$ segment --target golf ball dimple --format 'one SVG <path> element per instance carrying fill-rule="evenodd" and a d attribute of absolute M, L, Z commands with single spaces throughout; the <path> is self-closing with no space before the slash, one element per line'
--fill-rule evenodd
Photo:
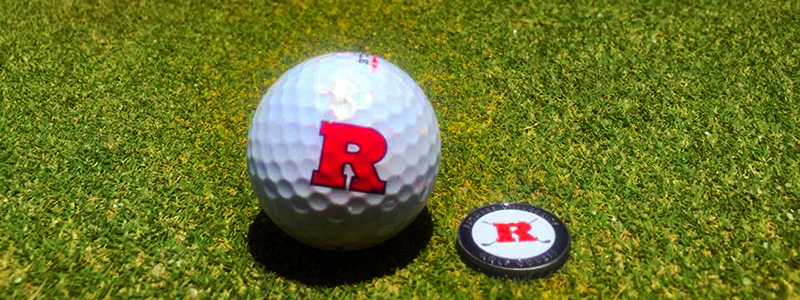
<path fill-rule="evenodd" d="M 247 162 L 251 184 L 263 210 L 280 229 L 301 242 L 321 249 L 356 250 L 373 246 L 396 235 L 412 222 L 423 208 L 435 182 L 439 164 L 441 147 L 438 124 L 433 109 L 419 86 L 400 68 L 375 56 L 357 53 L 337 52 L 312 58 L 292 68 L 277 80 L 263 97 L 253 117 L 248 137 Z"/>

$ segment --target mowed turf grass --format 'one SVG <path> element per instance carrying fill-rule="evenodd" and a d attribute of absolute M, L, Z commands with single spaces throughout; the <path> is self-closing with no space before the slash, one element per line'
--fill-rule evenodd
<path fill-rule="evenodd" d="M 0 2 L 0 298 L 126 297 L 249 298 L 605 298 L 797 298 L 800 293 L 800 139 L 800 5 L 795 1 L 681 1 L 677 3 L 522 1 L 483 2 L 439 1 L 277 1 L 273 3 L 238 1 L 11 1 Z M 250 186 L 245 161 L 247 130 L 260 96 L 285 71 L 307 58 L 336 50 L 362 51 L 382 56 L 406 70 L 422 86 L 437 113 L 442 135 L 442 169 L 420 226 L 406 233 L 400 250 L 385 247 L 359 255 L 321 253 L 295 246 L 266 225 Z M 494 202 L 527 202 L 552 210 L 567 223 L 573 237 L 569 260 L 561 271 L 539 280 L 491 279 L 463 265 L 454 248 L 456 225 L 469 210 Z"/>

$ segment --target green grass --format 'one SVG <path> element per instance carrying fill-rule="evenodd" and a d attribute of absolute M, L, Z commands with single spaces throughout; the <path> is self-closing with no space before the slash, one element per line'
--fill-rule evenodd
<path fill-rule="evenodd" d="M 417 3 L 356 1 L 326 3 L 295 1 L 273 3 L 201 1 L 0 1 L 0 291 L 10 298 L 188 297 L 349 298 L 642 298 L 800 298 L 800 89 L 800 4 L 796 1 L 573 2 L 513 1 L 499 3 L 434 1 Z M 364 51 L 385 57 L 409 72 L 426 92 L 437 113 L 442 135 L 442 164 L 436 188 L 429 202 L 430 240 L 394 268 L 338 284 L 321 284 L 276 272 L 257 261 L 249 249 L 248 235 L 260 211 L 248 182 L 245 159 L 247 128 L 259 97 L 276 78 L 299 61 L 334 50 Z M 562 270 L 545 279 L 522 281 L 489 278 L 464 266 L 453 247 L 457 223 L 472 208 L 499 201 L 528 202 L 547 208 L 565 220 L 574 236 L 570 259 Z"/>

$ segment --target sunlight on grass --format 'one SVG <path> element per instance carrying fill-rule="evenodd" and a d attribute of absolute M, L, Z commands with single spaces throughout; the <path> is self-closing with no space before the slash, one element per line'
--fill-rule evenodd
<path fill-rule="evenodd" d="M 797 298 L 800 284 L 800 206 L 797 198 L 800 185 L 800 98 L 796 87 L 800 72 L 800 7 L 793 1 L 755 1 L 671 3 L 531 3 L 437 2 L 404 3 L 359 1 L 262 3 L 61 1 L 57 2 L 0 1 L 0 129 L 0 287 L 10 298 L 98 298 L 102 297 L 231 298 L 583 298 L 595 296 L 606 298 Z M 334 50 L 364 51 L 385 57 L 408 72 L 424 89 L 436 111 L 442 132 L 442 163 L 438 182 L 428 205 L 434 225 L 430 243 L 411 263 L 385 276 L 338 286 L 311 286 L 262 269 L 248 250 L 247 231 L 260 211 L 248 182 L 245 159 L 247 129 L 260 96 L 284 71 L 307 58 Z M 543 280 L 519 281 L 490 278 L 464 266 L 453 247 L 457 223 L 471 209 L 490 202 L 531 202 L 555 213 L 567 223 L 573 236 L 572 256 L 561 271 Z"/>

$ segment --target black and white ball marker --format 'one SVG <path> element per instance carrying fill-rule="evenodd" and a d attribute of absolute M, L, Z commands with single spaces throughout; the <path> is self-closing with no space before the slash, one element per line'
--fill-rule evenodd
<path fill-rule="evenodd" d="M 457 247 L 462 260 L 468 265 L 491 276 L 519 278 L 537 278 L 546 276 L 559 269 L 568 258 L 570 245 L 570 234 L 565 224 L 557 217 L 544 209 L 524 203 L 504 203 L 485 206 L 470 212 L 458 227 Z"/>

